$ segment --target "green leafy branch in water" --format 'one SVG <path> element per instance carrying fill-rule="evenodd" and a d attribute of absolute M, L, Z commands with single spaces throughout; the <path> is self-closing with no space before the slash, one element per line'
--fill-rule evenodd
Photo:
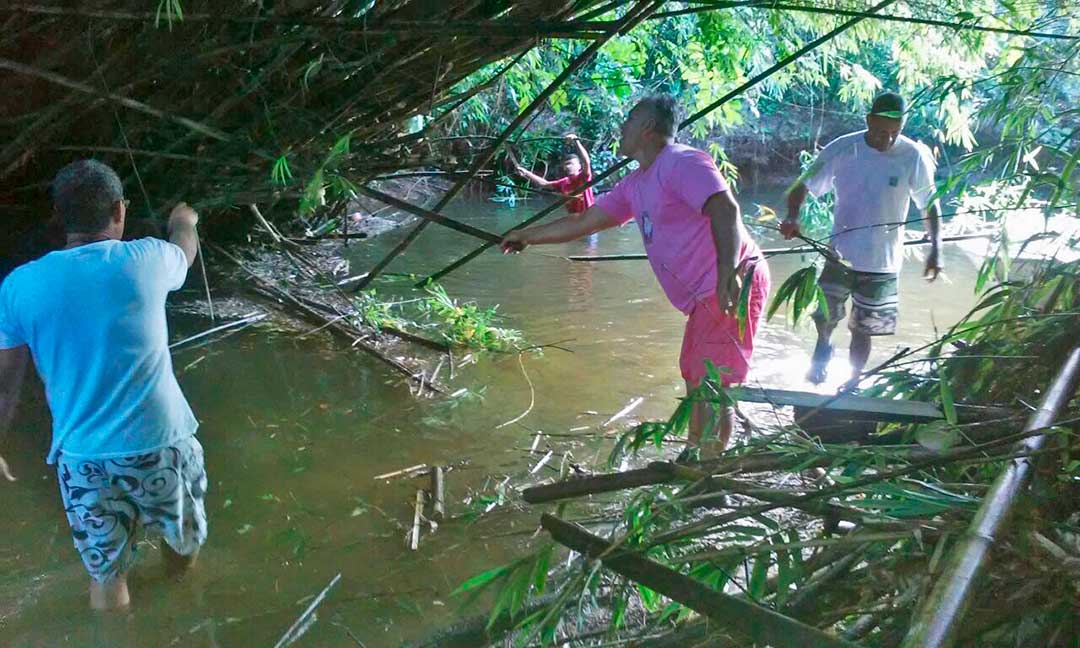
<path fill-rule="evenodd" d="M 498 320 L 497 306 L 482 308 L 472 301 L 461 303 L 449 296 L 445 289 L 440 284 L 432 283 L 424 288 L 429 297 L 420 302 L 420 310 L 432 322 L 437 325 L 438 331 L 449 343 L 487 350 L 505 350 L 522 341 L 519 330 L 496 327 L 493 323 Z"/>
<path fill-rule="evenodd" d="M 382 328 L 387 327 L 402 328 L 403 322 L 393 311 L 394 303 L 380 299 L 374 289 L 363 291 L 357 295 L 354 301 L 356 308 L 362 322 L 366 325 L 375 328 Z"/>
<path fill-rule="evenodd" d="M 452 298 L 441 285 L 433 283 L 425 287 L 425 297 L 400 301 L 384 300 L 373 290 L 362 291 L 355 299 L 356 309 L 363 324 L 376 328 L 412 329 L 431 332 L 453 344 L 486 351 L 505 351 L 521 343 L 523 339 L 519 330 L 494 326 L 499 317 L 496 307 L 483 308 L 471 301 L 462 303 Z"/>

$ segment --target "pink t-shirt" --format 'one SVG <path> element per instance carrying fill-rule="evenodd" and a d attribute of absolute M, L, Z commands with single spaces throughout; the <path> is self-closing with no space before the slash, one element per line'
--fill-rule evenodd
<path fill-rule="evenodd" d="M 703 212 L 704 204 L 715 194 L 730 190 L 708 153 L 680 144 L 670 144 L 663 149 L 647 170 L 638 169 L 623 178 L 612 190 L 598 199 L 596 204 L 619 225 L 636 219 L 643 238 L 646 252 L 657 279 L 672 304 L 682 312 L 689 314 L 696 303 L 714 295 L 716 290 L 716 251 L 709 218 Z M 756 244 L 747 240 L 740 251 L 739 262 L 749 256 L 761 256 Z"/>

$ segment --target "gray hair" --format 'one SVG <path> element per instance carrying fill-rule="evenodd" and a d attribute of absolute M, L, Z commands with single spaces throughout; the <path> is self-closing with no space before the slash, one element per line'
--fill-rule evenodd
<path fill-rule="evenodd" d="M 654 130 L 661 135 L 671 137 L 675 135 L 678 122 L 678 105 L 676 100 L 673 96 L 668 94 L 659 93 L 646 96 L 634 108 L 648 110 L 655 122 Z"/>
<path fill-rule="evenodd" d="M 120 179 L 114 170 L 104 163 L 89 158 L 68 164 L 57 173 L 50 186 L 50 195 L 56 212 L 63 220 L 66 231 L 70 233 L 96 233 L 106 229 L 112 217 L 114 203 L 123 199 L 123 189 Z"/>

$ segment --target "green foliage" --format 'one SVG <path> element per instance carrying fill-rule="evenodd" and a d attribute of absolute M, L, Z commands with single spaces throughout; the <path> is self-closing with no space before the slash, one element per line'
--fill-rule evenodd
<path fill-rule="evenodd" d="M 786 304 L 790 304 L 792 313 L 791 322 L 793 326 L 797 325 L 804 314 L 812 312 L 817 307 L 827 310 L 827 302 L 818 282 L 819 269 L 817 264 L 812 264 L 794 272 L 781 285 L 776 291 L 766 313 L 767 320 L 771 320 L 777 311 Z"/>
<path fill-rule="evenodd" d="M 183 9 L 180 0 L 159 0 L 155 16 L 154 24 L 155 28 L 159 28 L 162 18 L 164 18 L 171 32 L 174 22 L 183 22 Z"/>
<path fill-rule="evenodd" d="M 450 297 L 442 286 L 432 283 L 425 287 L 428 297 L 420 303 L 420 309 L 433 323 L 437 324 L 438 332 L 450 343 L 474 348 L 490 350 L 506 350 L 522 340 L 517 330 L 497 327 L 492 324 L 499 319 L 496 306 L 483 309 L 474 302 L 461 303 Z"/>

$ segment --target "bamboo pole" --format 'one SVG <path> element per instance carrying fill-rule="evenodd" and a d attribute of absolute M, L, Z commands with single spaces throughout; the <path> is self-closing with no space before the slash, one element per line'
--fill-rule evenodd
<path fill-rule="evenodd" d="M 562 257 L 570 261 L 579 262 L 590 262 L 636 260 L 647 260 L 647 255 L 643 253 L 628 253 L 626 254 L 600 255 L 574 255 Z M 815 248 L 808 246 L 797 246 L 785 248 L 771 248 L 762 250 L 762 254 L 766 257 L 782 255 L 808 254 L 818 252 Z M 982 233 L 980 234 L 960 235 L 942 238 L 941 243 L 956 242 L 977 239 L 991 238 L 996 234 L 990 233 Z M 931 240 L 927 238 L 904 241 L 903 246 L 922 246 L 932 244 Z"/>
<path fill-rule="evenodd" d="M 419 217 L 428 222 L 432 222 L 484 241 L 496 243 L 501 242 L 501 237 L 476 227 L 451 219 L 435 212 L 418 206 L 367 186 L 359 186 L 356 191 L 370 197 Z"/>
<path fill-rule="evenodd" d="M 447 205 L 490 160 L 498 149 L 533 112 L 546 103 L 548 99 L 562 84 L 568 78 L 593 58 L 603 45 L 619 33 L 617 29 L 611 29 L 605 38 L 596 40 L 580 54 L 523 110 L 514 119 L 488 148 L 485 154 L 480 156 L 461 179 L 441 198 L 432 211 L 439 212 Z M 370 270 L 368 276 L 360 281 L 355 290 L 362 290 L 412 243 L 427 226 L 428 221 L 423 221 L 407 234 L 405 238 Z M 627 24 L 651 6 L 654 12 L 660 5 L 644 0 L 640 0 L 618 24 L 622 25 Z M 496 245 L 498 241 L 485 244 Z"/>
<path fill-rule="evenodd" d="M 746 2 L 737 1 L 708 3 L 689 8 L 674 10 L 657 14 L 653 19 L 658 19 L 705 12 L 736 7 L 758 8 L 779 11 L 811 13 L 840 16 L 865 16 L 865 12 L 832 7 L 822 7 L 777 3 L 765 0 Z M 991 27 L 983 25 L 890 14 L 875 14 L 867 16 L 876 20 L 933 26 L 962 31 L 974 31 L 1048 39 L 1067 40 L 1074 40 L 1080 37 L 1068 34 L 1061 34 L 1023 29 Z"/>
<path fill-rule="evenodd" d="M 558 542 L 593 559 L 599 559 L 605 567 L 690 608 L 714 621 L 726 630 L 733 630 L 755 642 L 764 643 L 781 648 L 802 648 L 809 646 L 853 648 L 857 645 L 751 602 L 713 590 L 686 576 L 650 560 L 637 553 L 615 548 L 607 541 L 590 533 L 578 525 L 564 521 L 552 515 L 543 514 L 540 525 Z"/>
<path fill-rule="evenodd" d="M 700 119 L 797 60 L 801 57 L 863 21 L 868 16 L 860 16 L 848 21 L 804 46 L 797 51 L 760 73 L 681 123 L 678 130 L 682 131 Z M 435 281 L 464 265 L 489 248 L 494 244 L 484 244 L 435 273 L 422 280 L 417 286 L 423 285 L 430 281 Z M 559 208 L 572 198 L 568 196 L 506 231 L 505 235 L 533 224 Z M 592 181 L 580 189 L 592 187 L 629 164 L 632 159 L 626 158 L 611 167 L 605 172 L 595 176 Z M 867 15 L 872 15 L 899 0 L 884 0 L 867 11 Z"/>
<path fill-rule="evenodd" d="M 1014 505 L 1032 477 L 1034 470 L 1034 458 L 1021 456 L 1008 462 L 987 493 L 965 536 L 952 551 L 937 585 L 926 599 L 902 644 L 902 648 L 944 648 L 955 644 L 971 595 L 982 572 L 995 539 L 1004 528 Z M 1024 428 L 1025 432 L 1043 429 L 1053 425 L 1060 412 L 1074 396 L 1080 383 L 1080 346 L 1070 352 L 1037 410 L 1033 412 Z M 1047 442 L 1048 434 L 1027 437 L 1019 445 L 1023 452 L 1039 452 Z"/>

